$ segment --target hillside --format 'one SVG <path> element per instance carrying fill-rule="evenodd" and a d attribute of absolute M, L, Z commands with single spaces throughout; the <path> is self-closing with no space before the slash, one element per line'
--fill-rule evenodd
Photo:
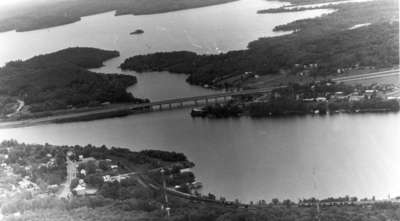
<path fill-rule="evenodd" d="M 30 112 L 38 112 L 77 107 L 99 105 L 104 102 L 142 102 L 142 100 L 135 98 L 125 90 L 127 87 L 138 82 L 134 76 L 130 76 L 115 74 L 104 74 L 94 73 L 87 70 L 89 68 L 100 67 L 104 61 L 120 55 L 117 51 L 108 51 L 91 48 L 69 48 L 64 50 L 49 54 L 34 57 L 25 61 L 13 61 L 8 63 L 0 69 L 0 96 L 4 101 L 0 107 L 3 107 L 17 99 L 25 102 L 24 110 Z"/>
<path fill-rule="evenodd" d="M 213 5 L 229 2 L 235 0 L 115 0 L 111 1 L 97 0 L 87 0 L 65 1 L 60 0 L 58 1 L 44 1 L 30 5 L 24 5 L 11 8 L 0 9 L 0 32 L 11 31 L 9 30 L 26 31 L 47 28 L 72 23 L 80 20 L 81 17 L 115 10 L 117 15 L 130 14 L 139 15 L 161 13 L 173 11 Z"/>
<path fill-rule="evenodd" d="M 337 11 L 328 15 L 312 19 L 299 20 L 289 24 L 276 27 L 274 31 L 294 31 L 293 34 L 277 37 L 261 38 L 248 44 L 248 50 L 233 51 L 217 55 L 199 55 L 189 52 L 158 53 L 147 55 L 140 55 L 127 59 L 120 68 L 138 71 L 168 71 L 176 73 L 185 73 L 190 75 L 187 81 L 192 84 L 201 85 L 207 84 L 219 87 L 232 86 L 226 79 L 244 75 L 245 71 L 254 75 L 268 75 L 281 73 L 294 74 L 306 72 L 312 76 L 325 76 L 336 73 L 337 69 L 359 68 L 374 67 L 372 68 L 391 67 L 399 64 L 399 36 L 398 9 L 397 2 L 393 0 L 376 1 L 329 6 Z M 357 28 L 350 28 L 356 25 L 370 23 L 366 26 Z"/>

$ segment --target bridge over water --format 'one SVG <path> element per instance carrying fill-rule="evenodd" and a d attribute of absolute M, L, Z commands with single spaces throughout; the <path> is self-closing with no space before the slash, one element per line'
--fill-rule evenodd
<path fill-rule="evenodd" d="M 268 88 L 262 88 L 245 90 L 229 92 L 222 92 L 211 94 L 199 96 L 187 97 L 157 101 L 146 103 L 130 105 L 130 110 L 138 110 L 146 108 L 150 108 L 152 110 L 159 110 L 176 108 L 183 107 L 188 105 L 197 106 L 201 104 L 218 103 L 225 103 L 230 99 L 235 96 L 251 95 L 258 94 L 263 94 L 268 93 L 275 89 L 280 87 L 270 87 Z"/>
<path fill-rule="evenodd" d="M 124 116 L 128 114 L 138 113 L 150 111 L 158 111 L 176 108 L 181 108 L 189 106 L 195 106 L 207 104 L 212 102 L 217 103 L 225 103 L 234 96 L 246 95 L 263 94 L 268 93 L 280 87 L 271 87 L 269 88 L 262 88 L 245 90 L 230 92 L 219 92 L 217 93 L 199 96 L 177 98 L 138 104 L 123 104 L 115 106 L 89 109 L 75 110 L 75 112 L 58 114 L 51 116 L 25 120 L 0 122 L 0 128 L 20 127 L 54 122 L 55 123 L 59 123 L 79 121 L 86 121 L 117 116 Z"/>

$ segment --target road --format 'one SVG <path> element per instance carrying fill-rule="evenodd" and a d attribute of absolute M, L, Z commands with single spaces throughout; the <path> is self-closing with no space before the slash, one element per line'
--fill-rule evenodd
<path fill-rule="evenodd" d="M 62 190 L 58 196 L 59 198 L 63 198 L 67 199 L 71 196 L 70 185 L 72 180 L 76 178 L 77 172 L 76 164 L 67 157 L 67 177 L 66 181 L 63 185 L 63 189 Z"/>
<path fill-rule="evenodd" d="M 367 74 L 363 74 L 347 76 L 342 77 L 334 78 L 331 80 L 338 82 L 348 82 L 352 81 L 363 80 L 379 78 L 387 77 L 392 76 L 400 76 L 400 69 L 394 69 L 396 70 L 392 70 L 377 72 Z"/>
<path fill-rule="evenodd" d="M 18 104 L 18 106 L 15 112 L 13 113 L 8 114 L 7 117 L 11 117 L 20 112 L 24 106 L 25 105 L 24 101 L 20 100 L 17 100 Z"/>
<path fill-rule="evenodd" d="M 68 113 L 63 114 L 59 115 L 33 119 L 17 121 L 4 122 L 0 123 L 0 128 L 4 128 L 21 127 L 49 123 L 62 120 L 72 120 L 81 117 L 86 117 L 96 115 L 106 114 L 111 113 L 122 111 L 127 111 L 141 108 L 172 104 L 187 102 L 192 102 L 200 100 L 211 99 L 215 99 L 224 97 L 228 97 L 242 95 L 258 94 L 267 93 L 277 88 L 281 88 L 285 86 L 277 87 L 262 88 L 246 90 L 231 92 L 223 92 L 201 96 L 189 97 L 184 97 L 180 98 L 157 101 L 148 103 L 136 104 L 123 104 L 115 106 L 109 107 L 90 109 L 80 112 Z"/>

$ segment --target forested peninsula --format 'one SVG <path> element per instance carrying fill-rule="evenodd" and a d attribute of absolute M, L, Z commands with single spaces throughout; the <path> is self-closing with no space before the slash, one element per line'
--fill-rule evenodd
<path fill-rule="evenodd" d="M 230 2 L 236 0 L 115 0 L 109 1 L 87 0 L 65 1 L 56 0 L 58 1 L 44 1 L 32 2 L 28 4 L 15 7 L 8 7 L 0 8 L 0 32 L 15 30 L 19 32 L 41 29 L 67 24 L 79 21 L 82 17 L 112 11 L 116 11 L 116 15 L 122 15 L 127 14 L 140 15 L 161 13 L 179 10 L 201 7 Z"/>
<path fill-rule="evenodd" d="M 187 81 L 192 84 L 199 85 L 211 85 L 218 87 L 238 86 L 231 83 L 230 79 L 241 77 L 244 78 L 246 73 L 251 73 L 258 76 L 283 73 L 290 74 L 299 74 L 305 71 L 312 76 L 328 76 L 340 70 L 355 67 L 359 68 L 368 67 L 378 68 L 395 66 L 399 64 L 399 36 L 398 9 L 397 2 L 393 0 L 383 0 L 367 2 L 332 5 L 328 7 L 335 9 L 334 13 L 311 19 L 300 20 L 284 25 L 275 27 L 274 31 L 292 31 L 293 34 L 276 37 L 261 38 L 250 43 L 247 50 L 232 51 L 216 55 L 199 55 L 192 52 L 183 51 L 171 52 L 163 52 L 146 55 L 140 55 L 129 58 L 121 65 L 122 69 L 134 70 L 139 72 L 150 71 L 165 71 L 189 74 Z M 351 28 L 356 25 L 366 23 L 371 24 L 363 27 Z"/>
<path fill-rule="evenodd" d="M 136 98 L 126 91 L 126 88 L 136 83 L 137 81 L 136 77 L 118 74 L 106 74 L 96 73 L 86 70 L 102 66 L 103 61 L 119 56 L 119 52 L 115 51 L 109 51 L 92 48 L 69 48 L 60 51 L 44 55 L 34 57 L 25 61 L 16 61 L 8 62 L 4 67 L 0 68 L 0 104 L 1 116 L 4 117 L 16 111 L 15 103 L 19 102 L 22 107 L 18 108 L 18 115 L 27 115 L 41 112 L 92 106 L 98 106 L 104 103 L 115 103 L 128 102 L 139 103 L 144 102 L 144 100 Z"/>

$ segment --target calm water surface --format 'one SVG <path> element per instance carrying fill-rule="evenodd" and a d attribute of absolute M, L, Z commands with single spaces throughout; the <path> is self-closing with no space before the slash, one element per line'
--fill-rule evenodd
<path fill-rule="evenodd" d="M 193 119 L 189 117 L 189 109 L 137 115 L 127 117 L 78 123 L 41 125 L 32 127 L 0 130 L 0 140 L 13 138 L 23 142 L 64 144 L 90 144 L 127 147 L 136 150 L 151 148 L 184 152 L 196 165 L 196 175 L 205 185 L 204 192 L 213 192 L 231 199 L 239 198 L 243 201 L 270 199 L 274 197 L 294 199 L 313 196 L 320 197 L 346 195 L 385 197 L 389 194 L 400 195 L 400 162 L 398 158 L 400 151 L 400 141 L 397 137 L 399 133 L 400 114 L 341 115 L 328 117 L 311 117 L 253 120 L 248 118 L 221 120 Z M 160 51 L 189 50 L 201 53 L 217 53 L 245 48 L 248 42 L 263 36 L 274 36 L 287 33 L 272 33 L 273 26 L 300 19 L 318 16 L 332 11 L 328 10 L 312 10 L 300 12 L 279 14 L 256 14 L 256 10 L 282 6 L 286 4 L 260 0 L 242 0 L 237 2 L 196 9 L 155 15 L 114 17 L 112 12 L 83 18 L 81 22 L 53 28 L 21 33 L 12 32 L 0 33 L 0 66 L 10 60 L 23 59 L 73 46 L 87 46 L 121 51 L 121 57 L 106 62 L 105 66 L 94 71 L 110 73 L 119 72 L 118 65 L 129 56 Z M 185 83 L 186 76 L 163 73 L 149 73 L 138 75 L 133 72 L 124 72 L 138 76 L 139 83 L 129 89 L 134 95 L 155 100 L 180 96 L 198 95 L 213 92 L 202 88 L 191 86 Z M 128 33 L 138 28 L 145 30 L 144 35 L 132 36 Z"/>
<path fill-rule="evenodd" d="M 278 14 L 260 14 L 255 13 L 260 9 L 279 7 L 287 4 L 279 2 L 260 0 L 242 0 L 235 2 L 213 6 L 161 14 L 137 16 L 127 15 L 114 17 L 114 12 L 110 12 L 92 16 L 85 17 L 79 22 L 63 26 L 40 30 L 19 33 L 12 31 L 0 34 L 0 66 L 11 60 L 26 59 L 39 54 L 47 53 L 63 49 L 67 47 L 84 46 L 121 51 L 121 57 L 106 62 L 104 67 L 94 71 L 109 73 L 121 72 L 117 67 L 127 58 L 134 55 L 163 51 L 188 50 L 200 53 L 218 53 L 233 50 L 245 49 L 248 43 L 261 37 L 288 34 L 288 32 L 272 32 L 275 26 L 287 23 L 295 20 L 320 16 L 333 10 L 310 10 L 301 12 Z M 168 76 L 154 73 L 150 76 L 138 75 L 134 72 L 124 72 L 128 74 L 137 75 L 139 84 L 129 89 L 135 96 L 149 98 L 153 100 L 157 100 L 179 96 L 191 96 L 211 93 L 211 91 L 186 85 L 185 80 L 186 76 Z M 128 34 L 138 28 L 143 29 L 145 33 L 141 35 Z"/>
<path fill-rule="evenodd" d="M 196 163 L 195 175 L 206 185 L 204 191 L 226 196 L 230 199 L 239 198 L 244 201 L 263 199 L 270 199 L 274 197 L 298 199 L 300 197 L 315 196 L 320 197 L 346 195 L 385 197 L 389 194 L 400 195 L 400 160 L 400 142 L 399 136 L 400 114 L 390 114 L 342 115 L 323 117 L 302 117 L 256 120 L 246 118 L 223 120 L 214 120 L 192 119 L 187 109 L 168 112 L 158 112 L 113 119 L 56 125 L 43 125 L 34 127 L 0 130 L 0 139 L 14 138 L 25 142 L 61 144 L 90 144 L 127 147 L 136 150 L 151 148 L 183 152 Z"/>

